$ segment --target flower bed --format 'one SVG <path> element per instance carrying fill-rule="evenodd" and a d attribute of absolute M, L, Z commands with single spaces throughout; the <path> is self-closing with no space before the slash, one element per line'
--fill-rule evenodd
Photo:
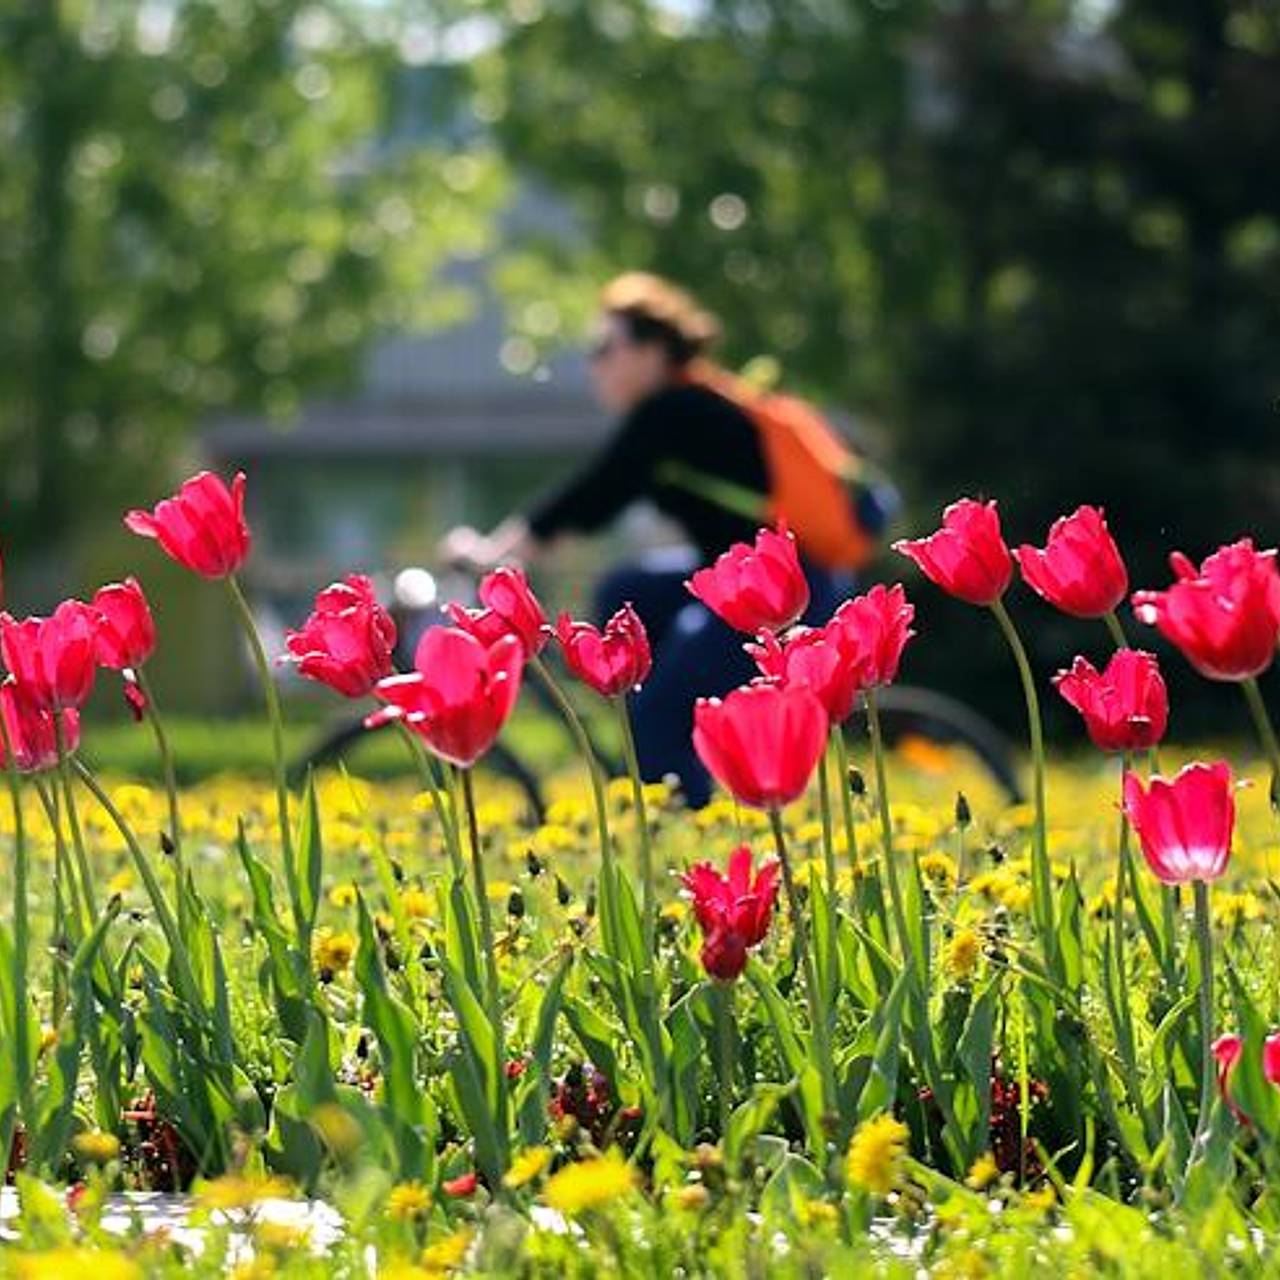
<path fill-rule="evenodd" d="M 274 787 L 224 781 L 182 791 L 145 667 L 157 640 L 143 588 L 131 578 L 42 618 L 0 618 L 0 713 L 10 801 L 0 817 L 12 914 L 0 937 L 0 1050 L 15 1069 L 0 1079 L 0 1139 L 22 1204 L 7 1265 L 32 1276 L 96 1267 L 123 1276 L 184 1268 L 313 1274 L 832 1272 L 859 1265 L 989 1274 L 1052 1268 L 1259 1267 L 1276 1227 L 1274 1152 L 1280 1117 L 1273 813 L 1280 761 L 1259 686 L 1280 632 L 1280 580 L 1271 554 L 1237 542 L 1197 565 L 1175 556 L 1173 586 L 1133 597 L 1138 621 L 1155 624 L 1207 678 L 1240 685 L 1273 780 L 1240 795 L 1228 761 L 1189 759 L 1165 742 L 1169 705 L 1156 657 L 1130 648 L 1117 611 L 1130 584 L 1101 514 L 1086 507 L 1053 527 L 1044 548 L 1007 548 L 994 504 L 956 503 L 936 534 L 900 546 L 940 586 L 988 613 L 1007 639 L 1027 710 L 1034 798 L 1011 811 L 951 752 L 884 748 L 878 704 L 915 642 L 904 588 L 873 587 L 814 630 L 794 626 L 808 596 L 793 542 L 771 529 L 693 577 L 689 589 L 750 641 L 761 679 L 695 709 L 692 744 L 723 792 L 696 812 L 668 784 L 643 781 L 630 726 L 629 692 L 648 677 L 651 654 L 641 621 L 626 609 L 601 629 L 565 618 L 552 628 L 520 571 L 501 568 L 481 584 L 480 605 L 425 633 L 412 671 L 392 671 L 393 624 L 361 576 L 326 588 L 281 657 L 399 732 L 414 785 L 329 776 L 289 789 L 276 685 L 235 576 L 250 549 L 242 486 L 204 475 L 129 526 L 225 590 L 257 658 L 277 749 Z M 1034 591 L 1067 612 L 1096 619 L 1105 663 L 1078 658 L 1053 683 L 1083 717 L 1098 754 L 1069 768 L 1046 759 L 1036 686 L 1007 599 L 1016 564 Z M 548 685 L 584 752 L 560 777 L 547 822 L 531 828 L 482 764 L 530 678 Z M 130 709 L 155 732 L 168 784 L 158 790 L 99 778 L 79 756 L 79 710 L 100 672 L 120 672 Z M 104 1230 L 102 1207 L 117 1188 L 189 1193 L 201 1237 Z M 615 719 L 629 770 L 606 779 L 551 661 L 554 644 L 572 677 Z M 335 1217 L 319 1255 L 300 1247 L 310 1222 L 280 1223 L 258 1207 L 292 1197 L 320 1197 Z M 848 743 L 842 723 L 864 706 L 870 741 Z"/>

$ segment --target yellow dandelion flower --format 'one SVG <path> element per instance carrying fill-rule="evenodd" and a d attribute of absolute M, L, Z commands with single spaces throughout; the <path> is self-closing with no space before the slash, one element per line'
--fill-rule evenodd
<path fill-rule="evenodd" d="M 425 1249 L 422 1258 L 422 1265 L 430 1271 L 441 1273 L 458 1268 L 464 1263 L 473 1237 L 472 1231 L 464 1228 L 455 1232 Z"/>
<path fill-rule="evenodd" d="M 673 800 L 673 791 L 669 784 L 660 781 L 656 782 L 643 783 L 642 792 L 645 804 L 649 809 L 659 809 L 666 808 Z"/>
<path fill-rule="evenodd" d="M 982 938 L 974 929 L 965 928 L 957 931 L 950 941 L 945 952 L 944 962 L 947 973 L 958 980 L 971 976 L 977 966 L 982 954 Z"/>
<path fill-rule="evenodd" d="M 885 1197 L 900 1182 L 909 1134 L 907 1127 L 888 1113 L 881 1113 L 860 1125 L 851 1139 L 846 1159 L 846 1175 L 850 1184 L 875 1196 Z"/>
<path fill-rule="evenodd" d="M 115 1134 L 98 1130 L 93 1130 L 80 1133 L 71 1141 L 72 1148 L 77 1158 L 86 1163 L 104 1165 L 115 1159 L 120 1153 L 120 1141 Z"/>
<path fill-rule="evenodd" d="M 307 1228 L 293 1224 L 270 1220 L 257 1223 L 254 1232 L 254 1240 L 256 1245 L 263 1249 L 278 1253 L 293 1252 L 307 1247 L 310 1240 L 310 1233 Z"/>
<path fill-rule="evenodd" d="M 607 1203 L 628 1193 L 634 1185 L 634 1173 L 616 1150 L 611 1150 L 607 1155 L 576 1162 L 563 1167 L 549 1179 L 544 1191 L 544 1198 L 550 1207 L 569 1216 L 575 1215 Z"/>
<path fill-rule="evenodd" d="M 957 879 L 957 867 L 954 859 L 942 852 L 931 852 L 921 856 L 918 861 L 920 871 L 925 880 L 935 887 L 944 891 L 953 888 Z"/>
<path fill-rule="evenodd" d="M 797 1224 L 803 1229 L 818 1229 L 835 1226 L 839 1217 L 836 1206 L 822 1200 L 801 1200 L 796 1207 Z"/>
<path fill-rule="evenodd" d="M 798 843 L 809 844 L 818 844 L 823 838 L 823 828 L 821 822 L 811 820 L 800 825 L 796 830 L 794 838 Z"/>
<path fill-rule="evenodd" d="M 510 1168 L 503 1178 L 504 1185 L 510 1189 L 517 1189 L 526 1185 L 540 1176 L 550 1163 L 552 1153 L 548 1147 L 533 1147 L 523 1152 L 514 1159 Z"/>
<path fill-rule="evenodd" d="M 332 888 L 329 895 L 329 901 L 335 908 L 346 909 L 354 906 L 357 900 L 357 887 L 352 883 L 340 883 Z"/>
<path fill-rule="evenodd" d="M 549 823 L 540 827 L 534 832 L 531 843 L 535 853 L 543 857 L 559 853 L 571 851 L 579 844 L 579 838 L 573 830 L 562 825 Z"/>
<path fill-rule="evenodd" d="M 388 1215 L 395 1220 L 405 1222 L 414 1220 L 425 1216 L 431 1205 L 431 1192 L 419 1182 L 412 1181 L 398 1184 L 392 1188 L 388 1196 L 387 1205 Z"/>
<path fill-rule="evenodd" d="M 195 1199 L 199 1207 L 208 1210 L 229 1211 L 249 1208 L 266 1200 L 286 1198 L 292 1196 L 292 1186 L 287 1180 L 271 1176 L 236 1174 L 232 1173 L 197 1185 Z"/>
<path fill-rule="evenodd" d="M 688 916 L 688 904 L 682 900 L 674 900 L 663 905 L 659 913 L 662 919 L 678 924 Z"/>
<path fill-rule="evenodd" d="M 982 1190 L 988 1187 L 999 1178 L 999 1169 L 993 1154 L 988 1152 L 976 1159 L 971 1166 L 965 1181 L 967 1186 L 974 1190 Z"/>
<path fill-rule="evenodd" d="M 1020 1200 L 1023 1206 L 1035 1212 L 1043 1214 L 1049 1212 L 1056 1204 L 1056 1194 L 1052 1185 L 1047 1183 L 1038 1189 L 1024 1193 Z"/>
<path fill-rule="evenodd" d="M 320 973 L 331 977 L 344 971 L 350 964 L 357 946 L 357 940 L 352 933 L 345 931 L 333 932 L 323 931 L 316 935 L 313 945 L 313 955 L 316 966 Z"/>
<path fill-rule="evenodd" d="M 407 917 L 411 919 L 425 919 L 430 917 L 433 913 L 435 905 L 433 895 L 422 888 L 411 888 L 404 891 L 401 895 L 401 904 Z"/>
<path fill-rule="evenodd" d="M 1000 893 L 999 898 L 1002 905 L 1011 912 L 1018 912 L 1025 911 L 1030 904 L 1031 896 L 1031 886 L 1024 883 L 1013 883 L 1006 886 Z"/>
<path fill-rule="evenodd" d="M 1249 890 L 1237 893 L 1222 893 L 1215 896 L 1213 904 L 1213 914 L 1215 922 L 1223 929 L 1232 930 L 1262 918 L 1264 911 L 1263 902 Z"/>
<path fill-rule="evenodd" d="M 114 874 L 108 882 L 107 889 L 109 896 L 124 895 L 134 885 L 134 877 L 132 871 L 128 868 L 122 868 Z"/>
<path fill-rule="evenodd" d="M 120 1252 L 83 1246 L 63 1246 L 58 1248 L 26 1255 L 15 1259 L 13 1273 L 18 1280 L 65 1280 L 70 1276 L 92 1274 L 95 1280 L 134 1280 L 141 1275 L 141 1270 L 135 1262 Z"/>
<path fill-rule="evenodd" d="M 496 902 L 504 902 L 509 896 L 513 887 L 511 882 L 503 880 L 493 880 L 486 883 L 487 895 L 490 900 Z"/>
<path fill-rule="evenodd" d="M 985 871 L 973 876 L 969 883 L 969 888 L 971 892 L 994 900 L 998 899 L 1000 894 L 1012 881 L 1008 873 L 1003 871 Z"/>

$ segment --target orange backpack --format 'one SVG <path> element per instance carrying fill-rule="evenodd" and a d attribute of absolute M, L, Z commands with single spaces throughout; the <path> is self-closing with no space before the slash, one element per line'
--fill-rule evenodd
<path fill-rule="evenodd" d="M 757 391 L 746 382 L 710 364 L 701 361 L 688 371 L 688 381 L 716 392 L 748 414 L 758 430 L 771 489 L 761 514 L 768 523 L 784 523 L 794 534 L 804 555 L 821 568 L 850 571 L 863 567 L 875 554 L 884 520 L 877 520 L 879 528 L 867 528 L 862 498 L 868 491 L 862 461 L 815 408 L 799 398 L 781 393 Z"/>

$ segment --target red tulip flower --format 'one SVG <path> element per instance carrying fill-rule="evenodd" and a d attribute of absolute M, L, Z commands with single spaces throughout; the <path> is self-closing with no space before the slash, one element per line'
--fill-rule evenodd
<path fill-rule="evenodd" d="M 156 629 L 149 605 L 141 586 L 135 578 L 129 577 L 124 582 L 109 584 L 99 589 L 91 603 L 102 619 L 97 633 L 97 660 L 100 666 L 119 671 L 139 668 L 150 658 L 156 646 Z"/>
<path fill-rule="evenodd" d="M 470 609 L 456 602 L 445 606 L 454 626 L 470 634 L 487 646 L 507 635 L 514 635 L 520 640 L 526 659 L 539 655 L 547 640 L 546 616 L 523 571 L 513 566 L 502 566 L 486 575 L 479 584 L 478 595 L 483 607 Z"/>
<path fill-rule="evenodd" d="M 691 897 L 695 915 L 705 937 L 701 957 L 704 968 L 710 976 L 722 981 L 732 981 L 739 977 L 745 966 L 749 949 L 759 944 L 766 936 L 777 895 L 780 864 L 771 859 L 753 873 L 751 850 L 743 844 L 730 854 L 726 876 L 706 862 L 695 865 L 681 878 Z"/>
<path fill-rule="evenodd" d="M 1241 681 L 1257 676 L 1271 664 L 1280 636 L 1280 574 L 1276 569 L 1276 550 L 1256 551 L 1250 539 L 1242 539 L 1211 554 L 1197 569 L 1186 556 L 1175 552 L 1169 559 L 1177 580 L 1165 591 L 1138 591 L 1131 597 L 1138 620 L 1153 625 L 1180 650 L 1197 671 L 1208 678 L 1225 681 Z"/>
<path fill-rule="evenodd" d="M 1219 1090 L 1223 1100 L 1230 1109 L 1238 1122 L 1248 1124 L 1248 1117 L 1236 1104 L 1230 1092 L 1230 1080 L 1244 1052 L 1244 1043 L 1241 1037 L 1235 1034 L 1224 1034 L 1213 1043 L 1212 1050 L 1217 1067 Z M 1280 1086 L 1280 1033 L 1274 1033 L 1266 1037 L 1262 1051 L 1262 1066 L 1264 1078 L 1273 1086 Z"/>
<path fill-rule="evenodd" d="M 1153 873 L 1166 885 L 1195 881 L 1210 882 L 1223 874 L 1229 858 L 1235 813 L 1231 769 L 1224 761 L 1211 765 L 1196 763 L 1184 767 L 1172 781 L 1155 776 L 1146 789 L 1135 774 L 1127 774 L 1124 784 L 1124 810 L 1141 841 L 1143 853 Z"/>
<path fill-rule="evenodd" d="M 1004 593 L 1012 577 L 1012 558 L 1002 536 L 998 507 L 994 500 L 985 503 L 963 498 L 944 509 L 942 528 L 924 539 L 901 540 L 893 544 L 895 550 L 913 560 L 929 579 L 948 593 L 968 603 L 983 606 L 993 605 Z"/>
<path fill-rule="evenodd" d="M 694 710 L 693 746 L 709 772 L 743 804 L 762 809 L 779 808 L 797 799 L 806 789 L 824 749 L 828 730 L 828 717 L 819 699 L 805 686 L 762 683 L 737 688 L 723 699 L 699 699 Z"/>
<path fill-rule="evenodd" d="M 372 581 L 364 575 L 353 574 L 317 593 L 314 610 L 300 629 L 286 634 L 287 656 L 282 660 L 295 663 L 301 675 L 324 684 L 347 698 L 361 698 L 371 693 L 376 683 L 393 672 L 392 656 L 396 641 L 396 625 L 387 611 L 377 600 Z"/>
<path fill-rule="evenodd" d="M 11 677 L 0 683 L 0 713 L 3 717 L 8 741 L 12 748 L 15 768 L 22 773 L 40 772 L 55 767 L 58 762 L 57 736 L 53 714 L 32 702 L 18 683 Z M 73 708 L 61 711 L 64 748 L 70 753 L 78 747 L 80 739 L 79 714 Z M 0 739 L 0 767 L 8 767 L 3 746 L 4 739 Z"/>
<path fill-rule="evenodd" d="M 1101 674 L 1084 657 L 1077 657 L 1069 671 L 1059 671 L 1052 681 L 1064 699 L 1083 716 L 1091 740 L 1101 750 L 1111 752 L 1146 750 L 1158 744 L 1164 735 L 1168 718 L 1168 695 L 1155 655 L 1127 648 L 1116 651 Z"/>
<path fill-rule="evenodd" d="M 860 666 L 863 686 L 872 688 L 889 685 L 895 680 L 906 643 L 915 633 L 911 627 L 915 612 L 914 606 L 907 600 L 903 586 L 899 584 L 888 587 L 878 583 L 866 593 L 845 602 L 837 610 L 830 625 L 839 627 L 846 639 L 847 651 L 854 655 Z"/>
<path fill-rule="evenodd" d="M 186 481 L 177 494 L 160 502 L 152 512 L 132 510 L 124 518 L 125 526 L 137 535 L 156 539 L 166 554 L 189 570 L 211 579 L 224 578 L 236 572 L 248 556 L 252 540 L 244 514 L 245 475 L 237 472 L 230 488 L 215 474 L 205 471 Z"/>
<path fill-rule="evenodd" d="M 473 636 L 455 628 L 436 626 L 426 631 L 417 649 L 414 673 L 386 678 L 376 685 L 374 692 L 387 706 L 366 719 L 370 727 L 398 718 L 420 735 L 432 752 L 461 767 L 469 767 L 492 746 L 516 702 L 523 668 L 523 652 L 516 636 L 507 635 L 488 647 Z"/>
<path fill-rule="evenodd" d="M 75 600 L 66 600 L 48 617 L 29 617 L 20 622 L 5 614 L 0 614 L 0 656 L 8 670 L 22 687 L 22 693 L 37 707 L 50 712 L 78 708 L 86 701 L 92 689 L 97 667 L 97 638 L 101 623 L 99 613 L 89 605 Z"/>
<path fill-rule="evenodd" d="M 801 628 L 794 630 L 782 642 L 772 632 L 761 632 L 758 644 L 745 647 L 764 677 L 777 683 L 808 688 L 822 704 L 832 725 L 843 723 L 852 713 L 857 696 L 864 686 L 863 677 L 864 667 L 857 653 L 852 651 L 843 630 L 834 621 L 821 628 Z"/>
<path fill-rule="evenodd" d="M 787 531 L 764 528 L 759 531 L 753 546 L 738 542 L 717 558 L 713 565 L 697 570 L 686 583 L 688 590 L 729 626 L 751 635 L 764 631 L 779 632 L 797 621 L 809 604 L 809 587 L 800 564 L 794 536 Z"/>
<path fill-rule="evenodd" d="M 618 697 L 642 684 L 649 674 L 652 664 L 651 650 L 643 623 L 630 604 L 626 604 L 609 619 L 602 631 L 587 622 L 575 621 L 566 613 L 560 615 L 556 629 L 567 667 L 578 678 L 604 697 Z"/>
<path fill-rule="evenodd" d="M 1065 613 L 1081 618 L 1100 618 L 1113 611 L 1123 599 L 1128 589 L 1127 570 L 1100 508 L 1084 505 L 1068 516 L 1058 519 L 1051 527 L 1044 549 L 1022 544 L 1015 552 L 1024 580 L 1041 597 Z"/>

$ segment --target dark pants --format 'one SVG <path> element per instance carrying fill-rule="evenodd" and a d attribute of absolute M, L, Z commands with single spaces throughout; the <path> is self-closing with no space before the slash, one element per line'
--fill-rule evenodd
<path fill-rule="evenodd" d="M 601 624 L 627 601 L 631 603 L 646 626 L 653 652 L 653 668 L 647 683 L 630 701 L 641 773 L 646 781 L 658 781 L 670 773 L 679 776 L 688 805 L 699 809 L 710 799 L 711 781 L 692 747 L 693 708 L 697 697 L 722 696 L 760 673 L 742 648 L 751 638 L 731 629 L 689 594 L 684 582 L 700 563 L 690 551 L 672 549 L 651 553 L 637 562 L 613 570 L 600 582 L 595 601 Z M 850 593 L 851 581 L 833 573 L 806 567 L 812 599 L 803 621 L 816 626 L 828 620 L 838 603 Z"/>

